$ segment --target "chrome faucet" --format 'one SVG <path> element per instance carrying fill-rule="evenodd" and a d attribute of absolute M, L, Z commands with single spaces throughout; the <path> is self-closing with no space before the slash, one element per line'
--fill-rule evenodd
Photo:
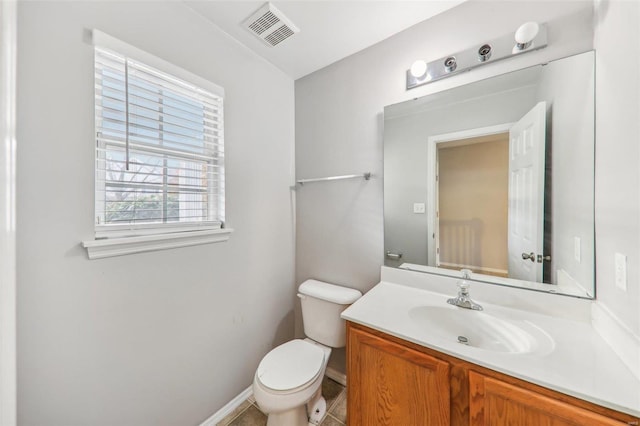
<path fill-rule="evenodd" d="M 458 293 L 457 297 L 446 300 L 449 304 L 463 308 L 481 311 L 483 310 L 483 307 L 470 299 L 469 294 L 469 287 L 470 285 L 468 281 L 470 279 L 470 275 L 472 271 L 468 269 L 461 269 L 463 276 L 462 280 L 458 282 Z"/>

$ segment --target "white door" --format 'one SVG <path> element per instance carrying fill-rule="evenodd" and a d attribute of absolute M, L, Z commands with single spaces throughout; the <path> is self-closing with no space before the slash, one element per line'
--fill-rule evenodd
<path fill-rule="evenodd" d="M 546 128 L 546 102 L 540 102 L 517 122 L 510 130 L 509 155 L 509 198 L 508 221 L 508 273 L 510 278 L 541 282 L 542 274 L 544 199 L 545 136 Z"/>

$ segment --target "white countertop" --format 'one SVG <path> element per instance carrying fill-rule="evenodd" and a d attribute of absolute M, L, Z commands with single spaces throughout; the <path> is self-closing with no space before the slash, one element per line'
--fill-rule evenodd
<path fill-rule="evenodd" d="M 471 297 L 483 306 L 485 313 L 501 318 L 528 323 L 540 328 L 554 340 L 554 347 L 550 352 L 543 354 L 517 354 L 494 352 L 459 344 L 453 339 L 442 339 L 425 327 L 419 326 L 409 315 L 410 309 L 425 306 L 447 306 L 446 299 L 454 296 L 382 281 L 354 304 L 343 312 L 342 318 L 386 333 L 417 344 L 502 373 L 603 406 L 635 416 L 640 416 L 640 382 L 606 343 L 594 330 L 589 322 L 567 318 L 559 318 L 523 310 L 508 308 L 484 302 L 481 298 L 475 299 L 472 287 Z"/>

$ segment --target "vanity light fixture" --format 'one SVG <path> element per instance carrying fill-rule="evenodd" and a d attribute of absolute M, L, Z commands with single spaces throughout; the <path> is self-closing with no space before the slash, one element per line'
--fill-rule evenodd
<path fill-rule="evenodd" d="M 448 72 L 454 72 L 457 67 L 457 61 L 454 55 L 450 57 L 446 58 L 444 62 L 445 70 Z"/>
<path fill-rule="evenodd" d="M 425 61 L 421 60 L 416 60 L 411 66 L 410 71 L 411 73 L 414 77 L 419 78 L 424 76 L 427 70 L 427 65 Z"/>
<path fill-rule="evenodd" d="M 478 50 L 478 60 L 481 62 L 485 62 L 491 58 L 492 48 L 492 46 L 488 44 L 483 44 Z"/>
<path fill-rule="evenodd" d="M 517 55 L 541 49 L 547 46 L 547 25 L 535 22 L 527 22 L 520 26 L 514 33 L 506 34 L 501 37 L 454 54 L 429 62 L 422 60 L 415 61 L 406 73 L 406 86 L 407 90 L 453 75 L 463 72 L 484 64 L 508 58 Z"/>
<path fill-rule="evenodd" d="M 527 22 L 519 27 L 516 32 L 514 37 L 516 42 L 516 44 L 513 49 L 513 54 L 530 48 L 535 38 L 539 31 L 539 24 L 536 22 Z"/>

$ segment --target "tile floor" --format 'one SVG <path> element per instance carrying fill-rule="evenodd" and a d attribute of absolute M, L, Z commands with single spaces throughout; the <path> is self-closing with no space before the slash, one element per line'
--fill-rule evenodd
<path fill-rule="evenodd" d="M 328 412 L 320 426 L 341 426 L 346 424 L 346 391 L 345 387 L 331 379 L 325 377 L 322 384 L 322 393 L 327 402 Z M 219 422 L 217 426 L 265 426 L 267 422 L 267 416 L 261 412 L 252 396 L 226 417 L 223 421 Z"/>

